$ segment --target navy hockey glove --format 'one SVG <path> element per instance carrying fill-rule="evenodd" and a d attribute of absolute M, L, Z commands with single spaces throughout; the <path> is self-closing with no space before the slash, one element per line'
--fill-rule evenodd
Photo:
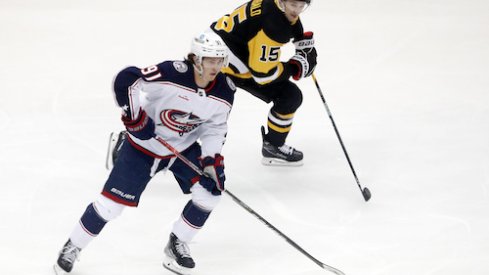
<path fill-rule="evenodd" d="M 199 181 L 202 186 L 214 195 L 221 195 L 221 192 L 225 190 L 224 182 L 225 182 L 224 164 L 224 160 L 223 156 L 219 154 L 215 154 L 215 156 L 213 157 L 208 156 L 201 160 L 201 164 L 203 168 L 203 172 L 208 176 L 201 176 Z"/>
<path fill-rule="evenodd" d="M 295 55 L 289 60 L 289 64 L 295 65 L 296 71 L 292 76 L 294 80 L 298 80 L 302 78 L 310 76 L 313 72 L 317 64 L 317 52 L 314 46 L 313 32 L 306 32 L 301 39 L 295 40 L 293 42 L 296 49 Z"/>
<path fill-rule="evenodd" d="M 122 118 L 121 118 L 128 132 L 135 137 L 142 140 L 146 140 L 150 139 L 155 136 L 155 125 L 153 120 L 148 116 L 144 110 L 140 110 L 138 118 L 132 120 L 123 114 Z"/>

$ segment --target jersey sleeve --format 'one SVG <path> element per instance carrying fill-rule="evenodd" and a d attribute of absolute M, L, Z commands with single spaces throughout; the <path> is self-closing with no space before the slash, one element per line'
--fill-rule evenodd
<path fill-rule="evenodd" d="M 263 85 L 272 82 L 280 77 L 284 70 L 283 65 L 280 61 L 281 49 L 283 44 L 273 40 L 262 30 L 248 42 L 248 48 L 249 54 L 248 65 L 252 76 L 257 83 Z"/>
<path fill-rule="evenodd" d="M 255 35 L 247 42 L 249 55 L 247 63 L 254 81 L 261 85 L 265 85 L 274 82 L 278 82 L 289 78 L 292 73 L 290 64 L 280 61 L 282 53 L 282 48 L 285 44 L 289 43 L 291 39 L 302 33 L 302 25 L 299 19 L 292 24 L 288 21 L 281 11 L 276 7 L 275 3 L 268 3 L 263 6 L 263 15 L 258 18 L 256 24 L 262 25 Z"/>
<path fill-rule="evenodd" d="M 237 8 L 229 14 L 224 15 L 216 21 L 212 23 L 210 27 L 222 38 L 231 51 L 230 62 L 230 66 L 224 69 L 225 72 L 236 77 L 246 79 L 252 78 L 259 85 L 264 85 L 289 79 L 296 69 L 291 65 L 280 60 L 282 52 L 281 47 L 290 42 L 292 38 L 298 37 L 302 31 L 302 26 L 299 18 L 296 22 L 291 23 L 280 8 L 277 0 L 261 0 L 257 1 L 253 0 L 245 3 Z"/>
<path fill-rule="evenodd" d="M 168 65 L 164 62 L 157 65 L 150 66 L 142 69 L 134 66 L 128 67 L 119 72 L 114 81 L 114 92 L 117 105 L 122 108 L 123 115 L 132 119 L 136 119 L 139 115 L 140 110 L 143 108 L 140 100 L 142 91 L 144 91 L 151 94 L 151 88 L 147 88 L 149 83 L 163 79 L 163 72 Z"/>
<path fill-rule="evenodd" d="M 206 122 L 202 127 L 202 135 L 200 136 L 202 152 L 202 157 L 209 156 L 214 157 L 215 154 L 221 153 L 224 144 L 226 139 L 227 131 L 227 120 L 230 112 L 230 108 L 229 110 L 220 112 L 215 114 L 212 119 Z"/>
<path fill-rule="evenodd" d="M 122 70 L 122 71 L 118 73 L 114 80 L 114 85 L 113 85 L 115 97 L 116 102 L 118 106 L 122 108 L 123 115 L 131 119 L 135 119 L 139 115 L 139 111 L 141 107 L 139 100 L 139 95 L 140 91 L 136 86 L 143 76 L 140 69 L 136 67 L 132 66 Z"/>
<path fill-rule="evenodd" d="M 221 74 L 218 77 L 219 83 L 216 90 L 210 96 L 220 102 L 219 109 L 206 123 L 202 125 L 202 131 L 200 136 L 202 152 L 202 157 L 210 156 L 214 157 L 215 154 L 220 153 L 225 142 L 228 128 L 227 123 L 232 107 L 234 99 L 234 95 L 236 88 L 234 84 L 230 78 Z"/>

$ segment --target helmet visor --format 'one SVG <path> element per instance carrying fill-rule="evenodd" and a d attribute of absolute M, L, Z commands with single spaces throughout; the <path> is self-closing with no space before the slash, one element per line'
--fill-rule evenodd
<path fill-rule="evenodd" d="M 310 3 L 310 1 L 292 0 L 283 0 L 284 6 L 285 6 L 285 10 L 288 11 L 292 12 L 297 15 L 303 12 L 309 7 Z"/>

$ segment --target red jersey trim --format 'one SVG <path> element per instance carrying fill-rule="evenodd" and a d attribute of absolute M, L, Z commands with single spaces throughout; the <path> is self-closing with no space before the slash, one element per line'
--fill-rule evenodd
<path fill-rule="evenodd" d="M 141 146 L 134 141 L 132 139 L 130 135 L 127 136 L 130 143 L 135 149 L 145 154 L 154 158 L 162 159 L 166 159 L 175 157 L 173 154 L 165 156 L 161 156 L 154 153 Z"/>

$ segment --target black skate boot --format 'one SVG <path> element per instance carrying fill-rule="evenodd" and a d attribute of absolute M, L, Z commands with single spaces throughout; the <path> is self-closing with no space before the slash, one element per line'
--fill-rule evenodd
<path fill-rule="evenodd" d="M 122 147 L 123 143 L 127 138 L 127 131 L 123 131 L 119 132 L 112 132 L 110 135 L 109 142 L 106 159 L 106 168 L 107 170 L 111 170 L 118 157 L 119 151 Z"/>
<path fill-rule="evenodd" d="M 273 145 L 265 139 L 265 130 L 263 126 L 261 128 L 263 141 L 262 152 L 263 157 L 262 162 L 263 165 L 272 166 L 299 166 L 303 165 L 302 158 L 303 160 L 303 152 L 299 151 L 292 147 L 285 144 L 279 147 Z"/>
<path fill-rule="evenodd" d="M 190 255 L 190 251 L 186 243 L 182 242 L 175 234 L 171 233 L 170 236 L 169 241 L 164 250 L 165 256 L 163 262 L 163 266 L 169 270 L 177 274 L 184 275 L 190 275 L 191 271 L 195 266 L 195 262 Z"/>
<path fill-rule="evenodd" d="M 58 256 L 57 262 L 53 267 L 56 275 L 60 275 L 71 272 L 71 269 L 72 271 L 75 260 L 78 260 L 81 249 L 77 247 L 69 240 L 65 243 L 65 244 L 62 249 L 59 253 L 59 258 Z"/>

